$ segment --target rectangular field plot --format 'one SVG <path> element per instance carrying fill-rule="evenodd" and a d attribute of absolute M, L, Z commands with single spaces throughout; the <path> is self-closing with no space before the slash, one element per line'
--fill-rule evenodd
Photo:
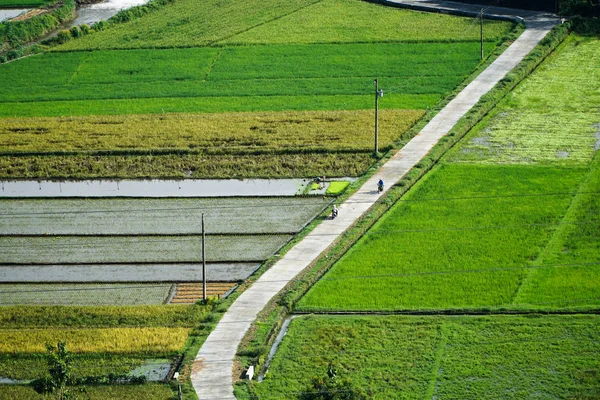
<path fill-rule="evenodd" d="M 479 40 L 479 23 L 471 18 L 465 18 L 433 13 L 423 13 L 397 9 L 351 0 L 325 0 L 283 17 L 233 36 L 220 42 L 244 45 L 250 44 L 352 42 L 426 41 L 445 40 L 455 41 Z M 485 20 L 484 39 L 488 41 L 496 41 L 502 38 L 512 26 L 510 22 Z"/>
<path fill-rule="evenodd" d="M 202 261 L 201 248 L 201 236 L 114 236 L 110 237 L 94 236 L 18 237 L 0 237 L 0 264 L 84 264 L 119 263 L 198 263 Z M 208 236 L 206 240 L 206 262 L 225 261 L 263 261 L 276 251 L 290 239 L 292 235 L 258 235 L 254 236 Z"/>
<path fill-rule="evenodd" d="M 106 284 L 90 284 L 86 285 L 74 284 L 0 284 L 0 305 L 73 305 L 90 306 L 113 305 L 141 305 L 164 304 L 167 300 L 173 285 L 169 283 L 137 284 Z M 27 278 L 34 279 L 35 275 Z M 19 271 L 13 267 L 13 271 Z"/>
<path fill-rule="evenodd" d="M 310 382 L 313 376 L 327 377 L 327 367 L 330 363 L 337 369 L 338 375 L 351 380 L 359 388 L 373 391 L 375 398 L 396 399 L 433 399 L 529 398 L 534 392 L 541 398 L 595 398 L 600 395 L 598 377 L 600 365 L 597 355 L 600 348 L 597 326 L 600 321 L 598 316 L 498 316 L 490 317 L 402 317 L 398 316 L 352 317 L 311 316 L 294 318 L 271 364 L 267 377 L 261 384 L 253 386 L 258 395 L 287 397 L 311 390 Z"/>
<path fill-rule="evenodd" d="M 561 304 L 566 306 L 573 305 L 595 305 L 600 304 L 600 157 L 596 156 L 589 173 L 579 190 L 580 194 L 575 197 L 569 210 L 563 220 L 563 224 L 558 228 L 554 238 L 546 249 L 539 263 L 559 266 L 552 268 L 541 268 L 530 271 L 515 301 L 521 303 Z"/>
<path fill-rule="evenodd" d="M 195 263 L 106 264 L 12 265 L 0 265 L 0 282 L 9 283 L 47 283 L 54 282 L 61 283 L 74 282 L 78 283 L 119 282 L 190 282 L 203 281 L 203 267 L 200 261 Z M 244 280 L 257 270 L 262 262 L 236 262 L 206 263 L 207 281 L 237 282 Z M 124 297 L 118 297 L 114 300 L 127 305 L 129 301 L 138 301 L 136 293 L 140 291 L 141 298 L 145 299 L 145 288 L 136 289 L 131 293 L 124 291 Z M 164 301 L 165 297 L 161 297 L 160 302 Z"/>
<path fill-rule="evenodd" d="M 599 64 L 600 41 L 591 37 L 581 37 L 574 34 L 567 38 L 558 50 L 511 93 L 463 140 L 463 144 L 452 150 L 449 160 L 456 162 L 500 163 L 568 165 L 589 163 L 600 146 L 600 118 L 597 107 L 600 102 L 600 73 Z"/>
<path fill-rule="evenodd" d="M 201 234 L 201 219 L 204 212 L 206 233 L 210 235 L 261 233 L 292 234 L 301 230 L 304 225 L 318 214 L 331 202 L 331 198 L 315 197 L 272 198 L 140 199 L 22 199 L 0 200 L 0 231 L 3 236 L 18 235 L 167 235 Z"/>
<path fill-rule="evenodd" d="M 8 78 L 0 90 L 0 116 L 11 117 L 60 115 L 67 106 L 70 115 L 156 113 L 173 112 L 214 112 L 298 109 L 296 98 L 312 102 L 300 109 L 347 109 L 366 108 L 371 94 L 373 77 L 378 75 L 389 95 L 381 104 L 382 108 L 422 109 L 432 106 L 461 82 L 479 63 L 479 42 L 446 43 L 432 42 L 428 43 L 397 43 L 241 46 L 227 47 L 222 49 L 116 50 L 93 52 L 79 58 L 67 53 L 47 53 L 17 62 L 19 68 L 0 65 L 0 72 Z M 44 62 L 65 67 L 59 70 L 48 69 L 48 80 L 38 81 L 39 64 Z M 130 109 L 110 112 L 103 108 L 115 106 L 117 100 L 127 100 Z M 185 108 L 172 109 L 172 99 L 187 99 Z M 355 95 L 364 101 L 365 106 L 356 106 Z M 148 62 L 150 57 L 153 69 L 139 67 Z M 486 43 L 486 51 L 492 51 L 496 44 Z M 161 105 L 159 110 L 152 112 L 146 108 Z M 337 104 L 332 103 L 326 96 L 335 96 Z M 280 105 L 282 97 L 293 100 Z"/>
<path fill-rule="evenodd" d="M 72 378 L 95 377 L 107 376 L 109 370 L 114 374 L 130 374 L 138 368 L 161 368 L 170 364 L 171 360 L 167 359 L 148 359 L 148 357 L 131 355 L 127 356 L 111 354 L 73 354 L 71 364 Z M 0 379 L 9 379 L 17 381 L 30 380 L 37 379 L 47 374 L 48 368 L 47 361 L 44 354 L 22 354 L 18 356 L 8 355 L 0 355 Z M 0 390 L 0 398 L 5 398 L 1 396 Z"/>
<path fill-rule="evenodd" d="M 99 32 L 62 45 L 59 50 L 81 50 L 121 48 L 184 47 L 232 43 L 245 45 L 252 44 L 379 42 L 402 41 L 428 41 L 443 40 L 450 41 L 479 40 L 479 26 L 476 19 L 455 17 L 447 15 L 406 11 L 355 0 L 297 0 L 274 3 L 266 3 L 256 0 L 233 4 L 210 0 L 200 4 L 192 0 L 185 0 L 144 17 L 144 24 L 125 24 L 112 27 L 110 32 Z M 485 21 L 484 34 L 485 40 L 496 41 L 504 36 L 513 27 L 509 22 Z"/>
<path fill-rule="evenodd" d="M 388 310 L 454 308 L 484 308 L 510 305 L 521 282 L 531 268 L 540 266 L 535 261 L 554 233 L 587 171 L 581 169 L 505 166 L 472 166 L 451 164 L 440 166 L 420 182 L 400 201 L 353 247 L 333 267 L 306 295 L 297 306 L 299 310 Z M 576 296 L 575 291 L 564 296 Z"/>
<path fill-rule="evenodd" d="M 38 153 L 59 158 L 65 151 L 87 154 L 95 151 L 115 150 L 131 157 L 137 154 L 132 150 L 180 150 L 183 154 L 177 154 L 177 158 L 181 159 L 186 152 L 198 152 L 193 157 L 200 162 L 208 164 L 205 169 L 218 162 L 218 157 L 227 158 L 233 154 L 237 156 L 272 157 L 313 151 L 321 157 L 326 158 L 325 152 L 348 151 L 371 152 L 373 115 L 371 111 L 320 111 L 312 112 L 189 114 L 97 116 L 56 118 L 10 118 L 0 119 L 0 152 L 7 154 Z M 385 110 L 380 113 L 380 145 L 384 148 L 396 140 L 423 115 L 423 111 L 409 110 Z M 250 168 L 252 164 L 242 159 L 246 168 Z M 102 158 L 110 158 L 109 154 L 102 154 Z M 197 168 L 188 169 L 190 174 Z M 343 153 L 335 156 L 343 157 Z"/>
<path fill-rule="evenodd" d="M 124 328 L 87 328 L 35 329 L 0 329 L 0 354 L 31 353 L 44 353 L 46 349 L 46 344 L 62 340 L 66 341 L 69 345 L 69 351 L 76 353 L 106 353 L 129 354 L 156 354 L 171 355 L 182 349 L 190 332 L 191 328 L 142 327 Z"/>
<path fill-rule="evenodd" d="M 220 0 L 205 0 L 201 2 L 194 0 L 184 0 L 165 7 L 158 11 L 145 15 L 143 23 L 121 24 L 111 27 L 110 32 L 106 31 L 85 37 L 83 41 L 77 40 L 60 47 L 61 50 L 82 50 L 124 48 L 160 48 L 187 47 L 211 45 L 217 41 L 237 34 L 258 25 L 264 24 L 319 1 L 320 0 L 296 0 L 281 2 L 272 2 L 266 3 L 261 0 L 225 3 Z"/>

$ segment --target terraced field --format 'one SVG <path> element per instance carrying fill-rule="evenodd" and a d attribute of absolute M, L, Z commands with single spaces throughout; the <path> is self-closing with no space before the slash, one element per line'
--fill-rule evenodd
<path fill-rule="evenodd" d="M 239 5 L 227 5 L 211 0 L 199 6 L 192 0 L 183 0 L 136 20 L 76 39 L 43 54 L 0 66 L 0 73 L 7 78 L 0 91 L 0 178 L 169 177 L 173 178 L 359 176 L 372 164 L 372 111 L 373 78 L 378 77 L 387 97 L 381 102 L 380 149 L 386 152 L 414 123 L 472 73 L 479 64 L 479 25 L 472 19 L 397 10 L 356 0 L 296 0 L 276 5 L 255 0 Z M 485 22 L 485 50 L 488 55 L 507 37 L 514 34 L 512 24 L 505 22 Z M 378 15 L 378 28 L 364 22 Z"/>

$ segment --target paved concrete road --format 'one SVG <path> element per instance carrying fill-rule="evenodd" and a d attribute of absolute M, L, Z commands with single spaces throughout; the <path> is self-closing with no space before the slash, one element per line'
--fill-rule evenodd
<path fill-rule="evenodd" d="M 501 56 L 452 101 L 414 138 L 388 162 L 355 194 L 340 206 L 340 214 L 337 219 L 325 221 L 292 249 L 234 302 L 200 350 L 195 361 L 192 374 L 192 383 L 200 399 L 234 399 L 232 383 L 232 369 L 237 347 L 257 315 L 274 295 L 318 256 L 380 197 L 376 190 L 376 183 L 381 177 L 386 183 L 386 188 L 398 181 L 438 142 L 475 103 L 526 56 L 559 20 L 549 15 L 523 12 L 528 28 Z M 422 7 L 441 8 L 465 11 L 473 10 L 471 6 L 443 1 L 407 1 L 395 0 L 390 3 Z M 511 18 L 521 15 L 519 10 L 493 9 Z"/>

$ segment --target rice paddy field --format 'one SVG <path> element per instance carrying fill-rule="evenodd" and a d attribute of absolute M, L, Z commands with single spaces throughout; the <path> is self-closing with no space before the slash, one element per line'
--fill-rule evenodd
<path fill-rule="evenodd" d="M 188 344 L 190 332 L 194 339 L 206 334 L 199 327 L 210 311 L 210 306 L 194 306 L 164 305 L 160 306 L 108 306 L 102 307 L 60 306 L 0 307 L 2 345 L 0 351 L 0 376 L 5 384 L 8 379 L 22 384 L 45 375 L 48 366 L 45 356 L 47 343 L 55 344 L 59 341 L 66 341 L 68 350 L 72 355 L 72 379 L 102 378 L 111 375 L 122 375 L 139 376 L 157 370 L 168 371 L 175 355 L 181 354 Z M 134 398 L 138 397 L 167 399 L 173 396 L 171 389 L 167 384 L 150 383 L 142 385 L 76 387 L 75 392 L 85 387 L 92 399 L 96 392 L 111 396 L 125 396 L 112 398 Z M 15 385 L 0 385 L 0 397 L 5 398 L 36 398 L 31 388 Z"/>
<path fill-rule="evenodd" d="M 139 284 L 126 283 L 118 284 L 111 283 L 93 284 L 0 284 L 0 304 L 4 306 L 17 305 L 27 306 L 32 305 L 72 305 L 89 306 L 112 305 L 124 305 L 137 306 L 163 304 L 168 301 L 172 290 L 173 283 L 161 283 Z M 29 308 L 21 308 L 21 312 L 26 312 Z"/>
<path fill-rule="evenodd" d="M 0 281 L 8 283 L 92 282 L 107 282 L 102 270 L 116 282 L 133 282 L 133 287 L 100 285 L 106 293 L 100 293 L 91 286 L 69 288 L 64 304 L 90 304 L 82 294 L 87 290 L 102 305 L 106 296 L 121 300 L 125 304 L 163 303 L 168 297 L 171 282 L 201 280 L 202 253 L 201 220 L 205 213 L 207 278 L 212 281 L 238 281 L 247 277 L 265 260 L 277 251 L 332 202 L 332 197 L 316 196 L 293 197 L 186 198 L 121 198 L 7 199 L 0 201 L 3 212 L 0 217 Z M 31 302 L 31 297 L 14 285 L 6 285 L 0 292 L 0 304 L 13 304 L 17 301 Z M 31 286 L 31 291 L 40 291 L 38 300 L 45 298 L 53 304 L 56 296 L 43 290 L 43 285 Z M 134 282 L 152 282 L 154 285 L 138 286 Z"/>
<path fill-rule="evenodd" d="M 600 171 L 597 100 L 599 80 L 595 79 L 599 39 L 572 34 L 531 76 L 527 78 L 376 223 L 301 299 L 295 308 L 298 313 L 320 312 L 320 316 L 296 315 L 271 364 L 265 381 L 248 389 L 260 398 L 275 396 L 301 398 L 310 388 L 312 376 L 326 376 L 328 365 L 333 365 L 339 374 L 379 399 L 433 398 L 438 399 L 560 398 L 585 399 L 599 397 L 598 324 L 597 312 L 600 301 L 600 222 L 598 218 Z M 333 316 L 330 312 L 461 314 L 441 316 Z"/>
<path fill-rule="evenodd" d="M 598 80 L 588 78 L 598 70 L 588 58 L 597 53 L 600 43 L 597 39 L 573 35 L 544 64 L 527 79 L 457 146 L 420 182 L 385 215 L 308 293 L 298 304 L 299 311 L 347 310 L 495 309 L 499 308 L 544 309 L 597 307 L 600 302 L 600 250 L 598 238 L 600 223 L 597 214 L 597 201 L 600 158 L 596 157 L 597 125 L 600 120 L 597 111 Z M 578 93 L 578 101 L 565 101 L 562 92 Z M 570 64 L 569 79 L 558 80 Z M 556 124 L 556 119 L 546 118 L 550 113 L 566 124 Z M 536 115 L 537 125 L 529 125 L 531 115 Z M 510 126 L 502 125 L 511 111 Z M 585 123 L 570 117 L 576 113 Z"/>
<path fill-rule="evenodd" d="M 600 394 L 598 372 L 600 366 L 597 355 L 600 350 L 597 336 L 598 316 L 505 316 L 456 316 L 452 317 L 396 316 L 307 316 L 294 319 L 275 356 L 265 380 L 253 387 L 259 398 L 281 397 L 298 399 L 308 390 L 312 376 L 326 376 L 328 364 L 335 365 L 339 377 L 351 378 L 354 385 L 372 393 L 375 399 L 411 399 L 434 398 L 438 399 L 563 398 L 597 398 Z"/>
<path fill-rule="evenodd" d="M 372 114 L 373 80 L 377 77 L 386 94 L 381 103 L 380 143 L 382 151 L 388 150 L 428 109 L 434 107 L 479 66 L 479 25 L 474 19 L 399 10 L 356 0 L 292 0 L 279 5 L 254 0 L 240 4 L 227 4 L 214 0 L 201 3 L 182 0 L 138 19 L 71 41 L 42 54 L 1 65 L 0 74 L 6 78 L 0 90 L 0 177 L 7 179 L 42 178 L 151 177 L 194 178 L 254 177 L 360 176 L 374 161 L 371 156 Z M 484 39 L 486 56 L 517 30 L 510 22 L 486 21 Z M 366 22 L 377 16 L 377 25 Z"/>

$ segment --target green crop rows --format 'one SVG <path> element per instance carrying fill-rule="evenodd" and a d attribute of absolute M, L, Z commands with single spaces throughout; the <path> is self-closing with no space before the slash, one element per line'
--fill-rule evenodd
<path fill-rule="evenodd" d="M 370 109 L 373 77 L 378 76 L 391 92 L 381 106 L 387 108 L 422 109 L 432 106 L 462 81 L 477 66 L 479 44 L 474 42 L 449 44 L 436 43 L 402 43 L 289 45 L 151 50 L 107 51 L 64 53 L 48 53 L 0 66 L 0 72 L 11 79 L 0 90 L 0 116 L 7 117 L 106 114 L 130 114 L 193 111 L 207 112 L 312 109 Z M 42 80 L 38 73 L 40 65 L 52 67 Z M 490 42 L 487 46 L 488 53 L 496 45 Z M 179 107 L 185 98 L 188 106 Z"/>
<path fill-rule="evenodd" d="M 24 8 L 37 7 L 42 6 L 53 1 L 51 0 L 0 0 L 0 9 L 5 8 Z"/>
<path fill-rule="evenodd" d="M 598 54 L 600 50 L 600 41 L 592 37 L 571 36 L 563 44 L 558 52 L 551 56 L 538 70 L 503 101 L 487 118 L 485 122 L 471 132 L 465 139 L 466 143 L 452 153 L 451 160 L 455 162 L 512 163 L 526 164 L 531 162 L 547 164 L 587 163 L 595 150 L 600 149 L 600 120 L 597 106 L 600 102 L 600 73 L 598 67 Z"/>
<path fill-rule="evenodd" d="M 0 65 L 0 73 L 5 78 L 0 89 L 0 177 L 13 178 L 177 177 L 254 177 L 359 176 L 372 164 L 370 140 L 362 140 L 371 131 L 372 115 L 364 111 L 372 108 L 373 79 L 378 76 L 386 95 L 380 106 L 395 113 L 382 113 L 381 148 L 383 152 L 429 109 L 445 97 L 479 65 L 479 28 L 475 19 L 405 11 L 356 0 L 295 0 L 276 5 L 255 0 L 236 5 L 213 0 L 201 3 L 181 0 L 128 23 L 114 23 L 108 28 L 56 47 L 54 51 Z M 489 55 L 503 39 L 516 33 L 511 22 L 485 22 L 485 52 Z M 259 123 L 238 130 L 240 121 L 255 122 L 268 110 L 273 124 Z M 353 124 L 346 111 L 355 111 L 360 123 Z M 199 124 L 183 126 L 173 120 Z M 246 154 L 249 149 L 260 152 L 251 157 Z M 90 155 L 99 149 L 110 153 Z M 376 16 L 378 24 L 368 23 Z M 333 132 L 326 125 L 335 125 Z"/>
<path fill-rule="evenodd" d="M 365 309 L 376 310 L 490 307 L 504 306 L 512 303 L 514 293 L 546 242 L 551 238 L 578 187 L 578 182 L 586 173 L 580 169 L 553 169 L 531 166 L 518 167 L 457 165 L 447 164 L 435 170 L 377 223 L 299 303 L 299 310 L 342 309 L 360 310 Z M 372 293 L 364 297 L 360 293 Z"/>
<path fill-rule="evenodd" d="M 597 103 L 597 80 L 587 78 L 597 70 L 586 61 L 600 45 L 600 41 L 573 36 L 537 71 L 521 85 L 514 95 L 494 111 L 495 117 L 484 121 L 460 144 L 425 179 L 420 182 L 379 221 L 308 293 L 299 303 L 298 310 L 381 310 L 471 308 L 553 308 L 595 306 L 599 305 L 600 269 L 599 224 L 597 194 L 600 189 L 600 158 L 593 159 L 595 141 L 593 129 L 584 129 L 600 120 L 593 110 Z M 562 147 L 550 144 L 548 135 L 534 135 L 535 127 L 519 129 L 520 142 L 515 135 L 516 130 L 496 130 L 496 140 L 514 144 L 504 152 L 491 149 L 483 163 L 458 163 L 473 150 L 473 138 L 482 132 L 490 132 L 490 128 L 513 104 L 520 104 L 518 114 L 527 119 L 529 111 L 551 110 L 570 127 L 572 113 L 580 110 L 587 122 L 577 122 L 583 129 L 555 130 L 566 138 L 556 135 L 573 150 L 572 156 L 557 159 L 556 154 Z M 562 76 L 568 62 L 577 64 L 580 60 L 591 68 L 570 71 L 574 78 L 563 81 L 564 91 L 580 97 L 569 106 L 556 92 L 540 99 L 535 93 L 542 93 L 542 84 Z M 509 151 L 520 152 L 524 157 L 515 165 L 507 164 Z M 557 121 L 548 118 L 548 126 Z"/>
<path fill-rule="evenodd" d="M 201 3 L 191 0 L 182 0 L 157 13 L 146 16 L 143 20 L 117 26 L 108 31 L 98 33 L 62 46 L 59 50 L 90 50 L 124 48 L 129 49 L 155 47 L 191 47 L 230 43 L 237 44 L 330 43 L 425 41 L 479 41 L 479 31 L 477 21 L 469 18 L 460 18 L 444 15 L 416 13 L 388 8 L 355 0 L 296 0 L 270 4 L 259 0 L 250 0 L 240 4 L 209 0 Z M 509 25 L 504 22 L 486 22 L 486 40 L 495 41 L 504 36 Z"/>
<path fill-rule="evenodd" d="M 349 377 L 356 386 L 372 391 L 376 398 L 399 399 L 433 399 L 530 398 L 534 393 L 541 398 L 598 398 L 600 383 L 597 372 L 600 366 L 597 355 L 600 349 L 597 337 L 598 316 L 571 316 L 417 317 L 380 316 L 376 317 L 299 317 L 293 321 L 274 358 L 266 378 L 262 383 L 253 386 L 259 397 L 279 396 L 289 398 L 300 398 L 300 394 L 308 390 L 312 376 L 326 376 L 328 364 L 332 363 L 338 370 L 338 376 Z"/>

